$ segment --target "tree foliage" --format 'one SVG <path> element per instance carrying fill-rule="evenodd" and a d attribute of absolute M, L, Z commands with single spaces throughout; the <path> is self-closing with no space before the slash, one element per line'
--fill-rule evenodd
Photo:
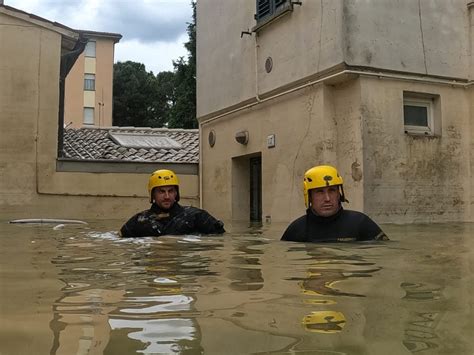
<path fill-rule="evenodd" d="M 114 125 L 121 126 L 160 127 L 165 123 L 161 116 L 162 108 L 160 104 L 160 98 L 157 92 L 157 84 L 156 79 L 152 72 L 146 72 L 144 64 L 128 61 L 126 62 L 120 62 L 114 65 L 114 83 L 113 87 L 114 97 Z"/>
<path fill-rule="evenodd" d="M 192 1 L 193 14 L 192 22 L 188 23 L 187 30 L 189 40 L 184 45 L 188 52 L 188 59 L 181 57 L 173 62 L 174 71 L 159 72 L 156 76 L 151 72 L 147 72 L 143 64 L 129 61 L 125 62 L 119 62 L 114 65 L 114 84 L 113 88 L 114 96 L 113 124 L 119 126 L 139 126 L 181 128 L 197 128 L 196 111 L 196 2 Z"/>
<path fill-rule="evenodd" d="M 170 127 L 197 128 L 196 111 L 196 3 L 192 1 L 193 13 L 192 22 L 188 23 L 187 30 L 189 40 L 184 44 L 188 52 L 188 60 L 186 61 L 182 57 L 173 62 L 174 67 L 175 81 L 174 93 L 175 97 L 175 103 L 171 111 L 171 115 L 169 123 Z"/>

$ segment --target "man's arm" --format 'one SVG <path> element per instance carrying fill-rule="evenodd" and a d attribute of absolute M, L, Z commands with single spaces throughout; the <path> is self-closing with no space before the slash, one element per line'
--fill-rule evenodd
<path fill-rule="evenodd" d="M 365 215 L 364 214 L 365 218 L 361 225 L 359 239 L 362 240 L 379 240 L 383 241 L 390 240 L 387 236 L 375 222 L 369 217 Z"/>
<path fill-rule="evenodd" d="M 220 234 L 225 233 L 224 224 L 223 222 L 215 218 L 206 211 L 204 210 L 199 210 L 196 220 L 196 226 L 199 233 L 210 234 Z"/>
<path fill-rule="evenodd" d="M 120 230 L 119 235 L 124 238 L 135 238 L 149 236 L 157 236 L 161 235 L 158 228 L 153 229 L 153 225 L 149 221 L 149 219 L 145 211 L 144 211 L 137 214 L 132 217 L 124 224 Z"/>
<path fill-rule="evenodd" d="M 305 230 L 306 224 L 306 220 L 305 216 L 299 218 L 294 221 L 288 226 L 280 240 L 285 241 L 305 242 L 306 240 Z"/>

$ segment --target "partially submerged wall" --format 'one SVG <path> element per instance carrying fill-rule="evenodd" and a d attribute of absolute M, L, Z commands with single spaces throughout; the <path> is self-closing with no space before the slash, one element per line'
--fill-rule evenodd
<path fill-rule="evenodd" d="M 146 189 L 149 173 L 113 173 L 59 172 L 56 168 L 58 129 L 59 83 L 59 71 L 61 48 L 61 33 L 24 20 L 0 13 L 0 110 L 0 212 L 1 219 L 24 218 L 73 218 L 77 219 L 100 218 L 124 219 L 139 211 L 150 207 Z M 181 183 L 181 194 L 183 204 L 199 205 L 197 174 L 191 175 L 181 175 L 177 170 Z M 162 164 L 150 165 L 150 173 L 156 169 L 166 167 Z"/>

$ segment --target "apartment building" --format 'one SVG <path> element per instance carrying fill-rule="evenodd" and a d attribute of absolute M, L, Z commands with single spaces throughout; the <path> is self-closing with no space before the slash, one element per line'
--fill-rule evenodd
<path fill-rule="evenodd" d="M 115 44 L 119 42 L 122 37 L 120 34 L 114 33 L 87 31 L 78 30 L 79 33 L 88 40 L 84 51 L 79 57 L 66 78 L 65 91 L 64 120 L 64 126 L 73 128 L 88 127 L 108 127 L 112 126 L 113 95 L 113 78 L 114 48 Z"/>
<path fill-rule="evenodd" d="M 344 0 L 252 0 L 239 2 L 200 0 L 197 4 L 197 112 L 201 135 L 201 196 L 204 208 L 226 219 L 287 222 L 304 213 L 302 181 L 304 172 L 312 166 L 326 163 L 337 166 L 344 179 L 346 195 L 350 201 L 346 208 L 364 211 L 378 222 L 474 221 L 473 136 L 473 94 L 474 2 L 466 0 L 366 0 L 362 1 Z"/>

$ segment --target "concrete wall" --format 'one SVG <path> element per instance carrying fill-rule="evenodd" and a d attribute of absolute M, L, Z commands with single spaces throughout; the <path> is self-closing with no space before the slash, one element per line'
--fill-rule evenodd
<path fill-rule="evenodd" d="M 297 7 L 294 12 L 280 19 L 277 26 L 272 26 L 261 31 L 257 37 L 255 33 L 251 36 L 240 34 L 254 26 L 255 1 L 250 0 L 235 2 L 217 2 L 209 0 L 202 0 L 197 7 L 197 29 L 198 33 L 197 48 L 197 116 L 202 116 L 253 98 L 257 93 L 261 94 L 270 91 L 288 83 L 327 69 L 343 61 L 342 41 L 341 37 L 342 25 L 342 9 L 341 0 L 332 1 L 306 1 L 301 9 Z M 268 74 L 265 70 L 265 62 L 268 57 L 273 58 L 273 71 Z M 209 66 L 210 57 L 215 64 Z M 303 53 L 303 56 L 295 56 L 295 53 Z"/>
<path fill-rule="evenodd" d="M 473 221 L 474 217 L 470 207 L 472 199 L 471 151 L 472 141 L 472 65 L 470 48 L 472 43 L 472 16 L 465 0 L 440 1 L 376 0 L 307 1 L 250 36 L 240 33 L 254 27 L 255 1 L 233 3 L 204 0 L 197 3 L 197 98 L 198 116 L 201 126 L 201 179 L 203 207 L 226 218 L 244 219 L 248 214 L 248 174 L 246 162 L 253 154 L 262 156 L 263 220 L 286 222 L 303 213 L 302 177 L 305 170 L 320 163 L 334 164 L 343 175 L 349 208 L 366 212 L 380 222 Z M 412 136 L 405 133 L 403 119 L 403 91 L 426 93 L 437 97 L 435 120 L 440 134 L 434 137 Z M 238 131 L 248 131 L 250 139 L 247 145 L 239 145 L 233 138 Z M 266 140 L 269 134 L 276 134 L 276 148 L 267 148 Z M 217 138 L 214 148 L 208 144 L 208 135 L 213 130 Z M 265 71 L 265 62 L 271 56 L 274 65 L 270 72 Z"/>
<path fill-rule="evenodd" d="M 84 53 L 80 55 L 67 77 L 66 81 L 65 96 L 65 113 L 64 122 L 72 127 L 83 127 L 83 112 L 85 95 L 92 95 L 93 108 L 95 108 L 94 121 L 94 126 L 99 127 L 112 127 L 113 85 L 114 42 L 112 39 L 98 37 L 92 39 L 96 41 L 96 58 L 85 58 Z M 95 91 L 84 91 L 84 73 L 95 73 Z M 93 60 L 93 68 L 88 68 L 86 64 L 86 60 Z"/>
<path fill-rule="evenodd" d="M 471 221 L 471 184 L 472 178 L 470 166 L 471 139 L 471 93 L 462 87 L 455 88 L 445 85 L 437 85 L 365 78 L 361 80 L 362 92 L 361 115 L 364 122 L 364 192 L 365 210 L 381 221 L 417 222 L 458 221 Z M 408 90 L 439 95 L 438 118 L 441 122 L 441 135 L 433 137 L 408 135 L 404 133 L 403 120 L 403 92 Z"/>
<path fill-rule="evenodd" d="M 466 0 L 422 0 L 418 1 L 400 0 L 344 0 L 343 5 L 344 45 L 344 60 L 347 64 L 416 73 L 462 78 L 466 78 L 468 74 L 469 54 L 469 34 L 467 30 L 469 22 Z"/>
<path fill-rule="evenodd" d="M 149 174 L 87 173 L 61 172 L 56 171 L 59 94 L 59 71 L 61 47 L 61 33 L 53 28 L 42 27 L 30 21 L 0 13 L 0 97 L 0 214 L 2 219 L 21 218 L 113 218 L 124 219 L 139 211 L 149 207 L 146 188 Z M 181 183 L 181 194 L 184 204 L 199 205 L 197 175 L 182 175 L 178 173 Z M 150 167 L 150 172 L 156 168 Z"/>
<path fill-rule="evenodd" d="M 303 199 L 302 178 L 305 171 L 313 165 L 331 162 L 338 165 L 347 182 L 346 192 L 353 208 L 362 209 L 363 202 L 359 179 L 357 172 L 363 162 L 361 138 L 362 134 L 361 121 L 358 108 L 360 98 L 358 82 L 352 81 L 342 86 L 334 87 L 321 84 L 278 99 L 272 100 L 237 116 L 229 116 L 224 120 L 202 125 L 201 139 L 202 145 L 202 177 L 203 185 L 202 196 L 205 208 L 220 214 L 221 218 L 241 220 L 248 219 L 248 188 L 235 191 L 236 179 L 247 180 L 245 159 L 256 154 L 262 155 L 263 216 L 277 222 L 285 222 L 302 214 L 305 208 Z M 234 140 L 235 133 L 242 130 L 249 131 L 249 144 L 241 145 Z M 267 148 L 267 135 L 275 134 L 276 144 L 275 148 Z M 208 143 L 208 135 L 212 128 L 216 133 L 216 142 L 213 148 Z M 351 182 L 352 169 L 356 169 L 355 178 Z"/>

